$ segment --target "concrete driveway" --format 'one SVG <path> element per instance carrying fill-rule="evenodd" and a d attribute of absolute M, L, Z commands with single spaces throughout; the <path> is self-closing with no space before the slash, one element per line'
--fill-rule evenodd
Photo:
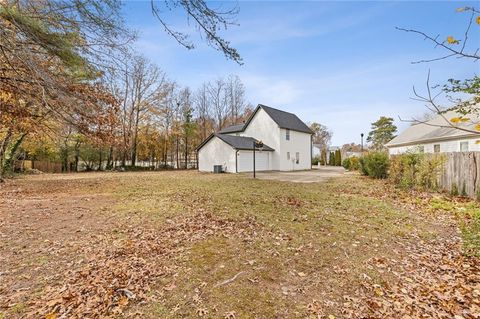
<path fill-rule="evenodd" d="M 256 177 L 260 179 L 284 181 L 302 183 L 312 183 L 325 181 L 331 178 L 338 177 L 342 176 L 345 172 L 343 167 L 316 167 L 311 170 L 307 171 L 300 171 L 284 172 L 280 171 L 258 172 L 256 173 Z"/>

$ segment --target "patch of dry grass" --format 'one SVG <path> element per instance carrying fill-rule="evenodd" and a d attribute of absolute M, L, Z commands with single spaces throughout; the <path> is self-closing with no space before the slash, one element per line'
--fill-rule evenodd
<path fill-rule="evenodd" d="M 77 275 L 86 269 L 82 261 L 86 253 L 78 246 L 89 245 L 89 254 L 98 249 L 98 257 L 117 258 L 123 254 L 129 258 L 143 258 L 148 267 L 166 267 L 171 270 L 149 277 L 147 271 L 129 289 L 138 289 L 142 299 L 122 303 L 121 297 L 112 293 L 109 307 L 101 308 L 104 314 L 132 316 L 136 313 L 145 318 L 224 318 L 302 318 L 333 314 L 340 317 L 344 297 L 357 293 L 366 277 L 378 283 L 388 282 L 392 277 L 369 265 L 369 260 L 380 257 L 399 258 L 405 253 L 397 243 L 411 241 L 412 233 L 424 239 L 440 237 L 449 229 L 438 220 L 419 212 L 391 196 L 380 196 L 385 184 L 356 176 L 349 176 L 319 184 L 303 184 L 251 179 L 247 176 L 202 174 L 197 172 L 140 172 L 136 173 L 97 173 L 70 175 L 51 175 L 31 176 L 11 181 L 0 192 L 16 199 L 0 201 L 0 208 L 5 221 L 0 228 L 7 236 L 13 236 L 16 228 L 28 225 L 36 230 L 32 234 L 19 234 L 21 238 L 0 246 L 1 254 L 14 259 L 8 266 L 7 273 L 27 259 L 12 253 L 24 243 L 31 241 L 42 246 L 45 240 L 63 241 L 67 246 L 60 247 L 74 259 L 66 265 Z M 0 299 L 0 310 L 9 318 L 27 314 L 46 296 L 41 292 L 30 297 L 28 293 L 12 297 L 17 292 L 7 287 L 0 287 L 0 294 L 10 294 L 7 299 Z M 36 261 L 22 271 L 38 279 L 39 286 L 51 265 L 58 265 L 52 289 L 60 288 L 67 280 L 64 269 L 55 257 L 48 258 L 32 249 L 27 258 Z M 29 206 L 31 200 L 39 197 L 57 205 L 44 223 L 34 225 L 33 221 L 42 211 L 30 214 L 32 218 L 17 219 Z M 160 257 L 143 250 L 158 249 L 157 244 L 171 252 Z M 113 251 L 107 246 L 111 239 L 122 244 Z M 6 282 L 12 282 L 23 273 L 13 272 Z M 64 228 L 71 231 L 82 230 L 77 237 L 67 231 L 53 232 Z M 101 285 L 112 285 L 116 278 L 109 278 Z M 47 311 L 54 311 L 60 315 L 63 308 L 52 308 Z M 39 209 L 49 209 L 53 204 L 43 204 Z M 128 263 L 124 263 L 124 272 L 128 273 Z M 122 284 L 128 286 L 128 275 Z M 89 241 L 91 237 L 103 239 Z M 136 249 L 128 246 L 131 241 Z"/>

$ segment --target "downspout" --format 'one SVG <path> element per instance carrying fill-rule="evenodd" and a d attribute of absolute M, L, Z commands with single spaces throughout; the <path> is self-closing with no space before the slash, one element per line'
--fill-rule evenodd
<path fill-rule="evenodd" d="M 196 153 L 196 161 L 197 171 L 199 171 L 199 150 L 197 150 Z"/>
<path fill-rule="evenodd" d="M 313 136 L 311 133 L 311 155 L 310 159 L 311 167 L 310 169 L 312 169 L 313 152 Z"/>
<path fill-rule="evenodd" d="M 239 152 L 238 148 L 235 153 L 235 173 L 238 173 L 238 150 Z"/>

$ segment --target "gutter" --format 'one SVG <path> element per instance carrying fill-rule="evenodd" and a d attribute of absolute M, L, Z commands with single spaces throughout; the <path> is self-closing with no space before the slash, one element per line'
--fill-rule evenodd
<path fill-rule="evenodd" d="M 454 136 L 439 138 L 434 138 L 422 140 L 412 141 L 401 143 L 394 144 L 390 144 L 384 145 L 388 148 L 406 146 L 414 146 L 419 144 L 430 143 L 438 142 L 455 140 L 464 139 L 479 138 L 480 140 L 480 134 L 472 134 L 474 133 L 467 135 L 462 135 Z"/>
<path fill-rule="evenodd" d="M 240 150 L 236 149 L 235 156 L 235 173 L 238 173 L 238 151 Z"/>

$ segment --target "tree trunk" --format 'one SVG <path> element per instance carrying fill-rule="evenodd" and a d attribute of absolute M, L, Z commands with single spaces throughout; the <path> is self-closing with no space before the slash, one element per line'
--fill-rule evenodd
<path fill-rule="evenodd" d="M 10 143 L 12 136 L 13 132 L 11 128 L 9 128 L 1 144 L 0 145 L 0 182 L 3 181 L 3 165 L 5 153 Z"/>
<path fill-rule="evenodd" d="M 79 148 L 80 144 L 78 142 L 75 144 L 75 148 L 74 163 L 74 168 L 75 172 L 78 172 L 79 160 L 79 152 L 80 152 Z"/>
<path fill-rule="evenodd" d="M 113 145 L 111 145 L 109 149 L 109 153 L 107 159 L 106 169 L 109 170 L 111 170 L 113 167 Z"/>
<path fill-rule="evenodd" d="M 185 139 L 185 169 L 188 169 L 188 138 L 186 134 Z"/>
<path fill-rule="evenodd" d="M 16 152 L 23 141 L 24 138 L 26 137 L 27 133 L 22 133 L 10 146 L 6 148 L 3 156 L 3 160 L 1 164 L 0 171 L 0 176 L 4 176 L 7 172 L 8 173 L 12 172 L 15 155 Z"/>
<path fill-rule="evenodd" d="M 98 169 L 96 170 L 101 171 L 102 169 L 102 164 L 103 160 L 102 155 L 103 155 L 102 148 L 100 148 L 99 151 L 99 158 Z"/>
<path fill-rule="evenodd" d="M 69 157 L 68 150 L 68 146 L 67 141 L 64 141 L 64 144 L 61 150 L 60 151 L 61 155 L 62 167 L 62 172 L 67 172 L 68 170 L 68 155 Z"/>
<path fill-rule="evenodd" d="M 176 169 L 179 169 L 180 168 L 179 163 L 179 139 L 177 134 L 176 139 Z"/>

